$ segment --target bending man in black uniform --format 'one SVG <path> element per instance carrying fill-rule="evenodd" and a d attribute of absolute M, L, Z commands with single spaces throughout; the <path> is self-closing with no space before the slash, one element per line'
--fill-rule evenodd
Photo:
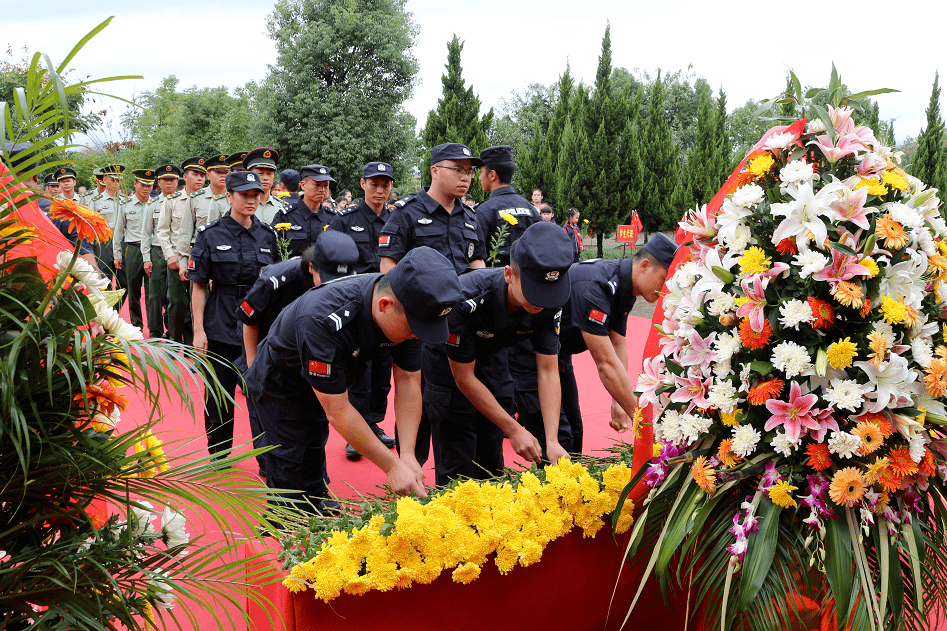
<path fill-rule="evenodd" d="M 664 283 L 676 250 L 675 243 L 661 233 L 656 233 L 645 246 L 630 259 L 612 260 L 591 260 L 574 264 L 570 270 L 572 285 L 569 303 L 564 307 L 560 337 L 566 370 L 559 370 L 562 381 L 572 379 L 572 388 L 565 387 L 563 392 L 576 391 L 574 408 L 579 409 L 571 356 L 589 350 L 596 364 L 601 381 L 613 399 L 610 425 L 620 433 L 630 428 L 637 401 L 628 372 L 626 337 L 627 319 L 637 296 L 654 303 Z M 576 423 L 570 415 L 569 433 L 576 444 L 572 452 L 580 452 L 583 432 L 581 415 Z"/>
<path fill-rule="evenodd" d="M 364 165 L 360 185 L 364 192 L 364 198 L 355 206 L 339 210 L 331 220 L 329 232 L 338 231 L 349 235 L 358 247 L 358 261 L 355 267 L 357 273 L 376 273 L 380 271 L 380 260 L 378 244 L 378 236 L 391 214 L 385 205 L 392 188 L 394 179 L 393 170 L 390 164 L 376 161 Z M 388 396 L 391 385 L 391 358 L 389 353 L 383 353 L 371 361 L 361 380 L 349 388 L 349 400 L 365 419 L 382 442 L 388 447 L 395 446 L 395 439 L 387 435 L 379 424 L 386 417 Z M 346 457 L 351 460 L 361 459 L 361 454 L 349 444 L 346 448 Z"/>
<path fill-rule="evenodd" d="M 263 190 L 257 174 L 246 171 L 227 174 L 227 197 L 231 207 L 229 214 L 199 228 L 188 265 L 188 279 L 193 282 L 191 301 L 195 348 L 209 351 L 211 365 L 224 390 L 233 399 L 240 374 L 232 363 L 239 359 L 243 350 L 242 323 L 236 318 L 236 309 L 264 267 L 275 262 L 277 247 L 275 230 L 254 216 Z M 208 390 L 205 394 L 205 424 L 210 455 L 224 454 L 232 448 L 234 411 L 233 400 L 223 400 Z M 206 291 L 212 280 L 211 291 Z"/>
<path fill-rule="evenodd" d="M 257 406 L 256 412 L 263 425 L 268 445 L 276 446 L 265 454 L 268 484 L 274 488 L 301 490 L 312 511 L 329 510 L 324 445 L 330 423 L 353 447 L 386 472 L 391 489 L 398 494 L 413 492 L 424 495 L 422 470 L 414 456 L 414 443 L 421 411 L 420 382 L 420 342 L 442 344 L 448 337 L 447 317 L 460 299 L 459 282 L 450 262 L 430 248 L 414 248 L 388 274 L 363 274 L 322 285 L 303 295 L 278 316 L 245 375 L 248 404 Z M 367 361 L 374 358 L 381 349 L 391 349 L 395 390 L 395 415 L 404 448 L 400 459 L 382 444 L 348 400 L 346 389 L 364 373 Z"/>
<path fill-rule="evenodd" d="M 536 223 L 512 247 L 511 266 L 472 271 L 460 276 L 463 301 L 449 317 L 450 336 L 444 345 L 424 347 L 424 364 L 427 369 L 424 402 L 434 434 L 436 478 L 438 485 L 459 477 L 484 478 L 502 473 L 504 464 L 502 440 L 507 436 L 517 454 L 531 462 L 540 462 L 544 450 L 553 462 L 567 454 L 558 441 L 560 390 L 557 357 L 559 350 L 558 331 L 561 308 L 569 296 L 572 247 L 568 236 L 554 224 Z M 527 339 L 531 341 L 536 354 L 539 390 L 545 433 L 539 440 L 512 418 L 512 383 L 502 350 Z"/>

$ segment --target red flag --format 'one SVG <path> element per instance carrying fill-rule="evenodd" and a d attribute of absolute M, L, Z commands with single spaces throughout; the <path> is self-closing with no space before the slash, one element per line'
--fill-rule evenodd
<path fill-rule="evenodd" d="M 632 214 L 631 221 L 631 225 L 633 229 L 633 244 L 637 244 L 638 237 L 643 228 L 643 225 L 641 221 L 637 211 L 635 210 Z"/>

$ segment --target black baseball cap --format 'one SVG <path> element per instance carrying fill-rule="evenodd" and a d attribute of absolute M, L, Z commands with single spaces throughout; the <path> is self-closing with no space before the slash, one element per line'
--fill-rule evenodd
<path fill-rule="evenodd" d="M 498 164 L 511 164 L 514 162 L 511 146 L 495 146 L 483 149 L 480 153 L 480 158 L 485 165 Z"/>
<path fill-rule="evenodd" d="M 258 175 L 249 171 L 230 172 L 226 178 L 226 187 L 228 192 L 240 192 L 254 190 L 263 191 Z"/>
<path fill-rule="evenodd" d="M 570 296 L 571 284 L 568 272 L 574 260 L 574 247 L 571 239 L 562 228 L 552 222 L 539 222 L 531 225 L 514 244 L 511 250 L 511 259 L 517 263 L 524 298 L 532 305 L 543 308 L 557 308 L 563 306 Z"/>
<path fill-rule="evenodd" d="M 444 143 L 431 148 L 431 165 L 435 165 L 444 160 L 470 160 L 472 166 L 476 167 L 483 166 L 483 161 L 479 157 L 473 156 L 470 149 L 465 145 L 458 143 Z"/>
<path fill-rule="evenodd" d="M 301 181 L 308 177 L 317 182 L 327 181 L 336 182 L 331 175 L 331 169 L 322 165 L 316 164 L 301 167 L 299 170 L 299 177 Z"/>
<path fill-rule="evenodd" d="M 647 252 L 656 258 L 666 269 L 670 269 L 676 253 L 677 245 L 672 240 L 662 233 L 658 232 L 653 235 L 643 248 Z"/>
<path fill-rule="evenodd" d="M 383 162 L 376 161 L 374 162 L 370 162 L 363 166 L 362 177 L 365 179 L 373 177 L 385 177 L 394 180 L 393 169 L 390 164 Z"/>
<path fill-rule="evenodd" d="M 409 250 L 405 257 L 388 273 L 393 293 L 403 307 L 411 330 L 416 337 L 426 344 L 437 345 L 446 343 L 449 333 L 447 316 L 461 299 L 460 283 L 452 263 L 440 253 L 424 245 Z"/>
<path fill-rule="evenodd" d="M 321 281 L 325 282 L 350 275 L 354 272 L 353 265 L 359 261 L 359 254 L 357 245 L 350 235 L 334 230 L 326 230 L 321 233 L 316 241 L 313 256 L 315 266 L 319 272 Z"/>
<path fill-rule="evenodd" d="M 300 172 L 294 169 L 286 169 L 281 172 L 279 178 L 279 182 L 294 190 L 298 189 L 300 181 Z"/>

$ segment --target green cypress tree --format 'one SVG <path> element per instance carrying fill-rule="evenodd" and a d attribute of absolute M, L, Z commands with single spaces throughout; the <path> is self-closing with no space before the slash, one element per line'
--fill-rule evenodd
<path fill-rule="evenodd" d="M 592 178 L 586 185 L 595 195 L 582 210 L 584 217 L 588 219 L 595 232 L 599 258 L 603 255 L 603 236 L 613 233 L 620 221 L 629 211 L 622 206 L 623 189 L 627 185 L 622 181 L 621 162 L 621 137 L 625 130 L 627 113 L 627 101 L 623 95 L 614 95 L 611 83 L 612 76 L 610 26 L 608 25 L 603 37 L 594 89 L 586 114 L 586 132 L 591 140 L 590 155 L 592 161 L 589 171 Z"/>
<path fill-rule="evenodd" d="M 575 89 L 568 62 L 567 67 L 560 79 L 558 85 L 558 91 L 559 99 L 556 104 L 547 132 L 545 139 L 539 151 L 541 158 L 538 162 L 538 170 L 545 183 L 545 188 L 539 184 L 532 186 L 542 189 L 547 199 L 556 209 L 560 217 L 564 217 L 563 203 L 558 196 L 558 171 L 559 153 L 565 126 L 571 115 L 571 104 L 573 92 Z"/>
<path fill-rule="evenodd" d="M 799 117 L 799 113 L 796 108 L 796 103 L 792 101 L 788 101 L 783 103 L 780 103 L 776 113 L 777 117 L 787 119 L 794 119 Z M 787 73 L 786 80 L 786 87 L 782 96 L 785 99 L 795 98 L 796 95 L 792 78 L 791 73 Z"/>
<path fill-rule="evenodd" d="M 945 159 L 944 138 L 945 138 L 944 123 L 941 117 L 939 99 L 940 95 L 939 80 L 939 73 L 935 73 L 935 78 L 927 111 L 927 127 L 920 133 L 917 143 L 917 149 L 909 169 L 911 174 L 925 182 L 928 186 L 937 188 L 944 192 L 944 170 L 943 163 Z"/>
<path fill-rule="evenodd" d="M 641 145 L 644 166 L 642 196 L 639 206 L 639 214 L 644 228 L 650 232 L 674 228 L 684 209 L 671 209 L 670 199 L 677 184 L 679 167 L 678 158 L 678 148 L 674 143 L 664 110 L 664 85 L 659 71 L 656 79 L 652 84 L 649 102 L 649 118 L 643 134 Z"/>
<path fill-rule="evenodd" d="M 881 127 L 879 113 L 879 105 L 877 101 L 874 101 L 872 105 L 871 112 L 868 123 L 868 127 L 872 130 L 876 138 L 880 139 L 882 130 Z"/>
<path fill-rule="evenodd" d="M 585 127 L 585 111 L 588 106 L 588 97 L 585 88 L 580 85 L 574 91 L 572 100 L 572 115 L 567 117 L 561 138 L 556 167 L 556 198 L 561 205 L 557 208 L 561 218 L 565 219 L 567 208 L 576 207 L 582 210 L 587 207 L 591 199 L 592 192 L 588 184 L 593 181 L 591 166 L 591 154 L 590 143 Z"/>
<path fill-rule="evenodd" d="M 729 176 L 732 169 L 732 160 L 733 148 L 727 126 L 728 122 L 727 102 L 726 95 L 721 86 L 716 103 L 715 124 L 715 139 L 717 150 L 714 160 L 714 168 L 712 172 L 710 181 L 711 195 L 707 200 L 709 202 Z"/>
<path fill-rule="evenodd" d="M 436 145 L 447 142 L 463 143 L 469 147 L 474 155 L 489 145 L 486 133 L 492 124 L 493 109 L 481 117 L 480 113 L 481 103 L 472 86 L 466 87 L 462 76 L 461 55 L 464 45 L 455 34 L 448 44 L 447 72 L 442 77 L 443 92 L 436 109 L 429 112 L 425 127 L 421 133 L 422 144 L 426 150 L 421 171 L 423 185 L 430 185 L 430 159 L 429 150 Z M 469 191 L 479 202 L 484 197 L 478 179 L 474 177 Z"/>
<path fill-rule="evenodd" d="M 696 138 L 694 146 L 688 153 L 687 160 L 683 168 L 677 202 L 687 204 L 682 210 L 692 209 L 695 204 L 706 204 L 715 192 L 718 185 L 714 185 L 716 177 L 716 159 L 719 152 L 716 121 L 716 113 L 708 85 L 704 82 L 700 88 Z"/>
<path fill-rule="evenodd" d="M 642 195 L 643 179 L 643 164 L 641 152 L 639 128 L 640 116 L 640 106 L 643 96 L 642 86 L 638 86 L 634 91 L 634 97 L 630 95 L 630 85 L 622 96 L 624 102 L 629 104 L 625 124 L 625 129 L 621 136 L 620 151 L 621 174 L 623 186 L 621 190 L 621 221 L 629 221 L 632 212 L 637 209 Z"/>
<path fill-rule="evenodd" d="M 516 159 L 516 167 L 515 176 L 518 190 L 529 200 L 531 191 L 538 188 L 548 195 L 554 182 L 552 172 L 542 171 L 542 162 L 545 144 L 546 140 L 542 130 L 541 121 L 537 121 L 533 134 L 529 140 L 520 144 Z"/>

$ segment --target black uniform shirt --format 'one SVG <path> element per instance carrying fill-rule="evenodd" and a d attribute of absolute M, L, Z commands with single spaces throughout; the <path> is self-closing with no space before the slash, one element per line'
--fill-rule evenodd
<path fill-rule="evenodd" d="M 229 214 L 199 228 L 188 265 L 188 279 L 200 283 L 213 282 L 207 295 L 204 313 L 204 327 L 208 338 L 222 343 L 243 346 L 242 325 L 237 319 L 235 311 L 247 292 L 259 276 L 262 269 L 277 260 L 276 231 L 253 215 L 250 228 L 245 228 L 234 220 Z"/>
<path fill-rule="evenodd" d="M 499 248 L 496 266 L 504 266 L 509 264 L 510 258 L 510 247 L 526 230 L 530 225 L 541 221 L 540 213 L 532 204 L 516 193 L 512 187 L 507 185 L 495 189 L 490 195 L 489 199 L 477 205 L 475 209 L 479 234 L 488 253 L 492 251 L 492 245 L 494 236 L 502 226 L 507 226 L 507 236 Z M 510 216 L 518 222 L 513 226 L 500 216 L 501 212 Z"/>
<path fill-rule="evenodd" d="M 411 340 L 393 345 L 374 324 L 372 316 L 372 299 L 374 288 L 382 274 L 368 274 L 342 278 L 313 288 L 280 313 L 265 340 L 260 344 L 256 358 L 245 376 L 254 382 L 252 389 L 280 399 L 316 420 L 326 420 L 313 389 L 328 394 L 341 394 L 364 374 L 367 362 L 383 349 L 391 351 L 394 364 L 409 372 L 420 370 L 420 340 Z"/>
<path fill-rule="evenodd" d="M 246 324 L 260 326 L 259 339 L 265 337 L 272 323 L 282 310 L 314 286 L 313 278 L 308 269 L 308 263 L 303 263 L 301 258 L 295 257 L 286 261 L 280 261 L 265 267 L 236 310 L 236 318 Z"/>
<path fill-rule="evenodd" d="M 290 229 L 284 233 L 280 233 L 290 239 L 289 248 L 293 256 L 301 256 L 309 246 L 314 244 L 318 237 L 328 226 L 333 214 L 327 207 L 321 206 L 319 212 L 313 213 L 301 198 L 292 205 L 287 205 L 277 212 L 271 225 L 286 223 L 291 225 Z"/>
<path fill-rule="evenodd" d="M 354 268 L 355 274 L 380 272 L 380 259 L 378 243 L 378 238 L 392 212 L 386 208 L 378 215 L 362 200 L 357 206 L 341 210 L 333 217 L 330 223 L 330 228 L 350 235 L 355 242 L 359 252 L 359 259 Z"/>
<path fill-rule="evenodd" d="M 596 259 L 573 264 L 570 269 L 571 292 L 569 302 L 564 306 L 561 335 L 562 353 L 577 354 L 588 350 L 582 334 L 583 330 L 594 335 L 607 336 L 610 329 L 625 337 L 628 316 L 635 302 L 631 279 L 633 259 L 608 260 Z"/>
<path fill-rule="evenodd" d="M 486 250 L 478 232 L 475 211 L 455 199 L 454 211 L 449 213 L 423 189 L 417 195 L 408 199 L 404 205 L 393 211 L 378 240 L 379 255 L 400 261 L 410 249 L 419 246 L 428 246 L 442 254 L 452 262 L 458 274 L 468 268 L 471 261 L 486 259 Z"/>
<path fill-rule="evenodd" d="M 537 353 L 555 356 L 559 351 L 558 329 L 561 313 L 561 309 L 544 309 L 535 315 L 521 309 L 509 314 L 507 303 L 507 287 L 502 267 L 470 271 L 460 276 L 462 295 L 461 303 L 448 315 L 450 333 L 447 343 L 439 347 L 424 346 L 433 365 L 424 368 L 434 368 L 427 377 L 433 382 L 448 386 L 454 385 L 448 359 L 461 363 L 483 361 L 503 348 L 511 347 L 524 340 L 530 340 Z"/>

